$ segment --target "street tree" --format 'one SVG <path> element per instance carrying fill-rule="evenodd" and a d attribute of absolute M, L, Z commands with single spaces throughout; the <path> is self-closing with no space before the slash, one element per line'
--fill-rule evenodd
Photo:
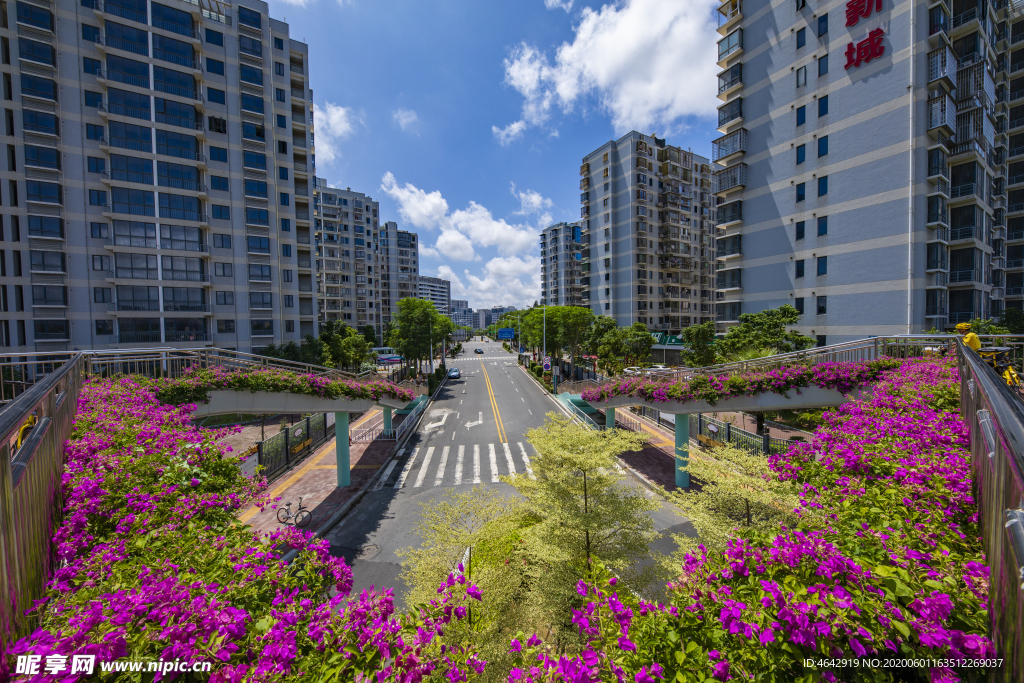
<path fill-rule="evenodd" d="M 397 301 L 397 313 L 393 316 L 392 327 L 388 341 L 388 344 L 409 361 L 415 361 L 417 366 L 430 357 L 431 351 L 432 324 L 436 317 L 442 317 L 436 310 L 432 302 L 425 300 L 408 297 Z"/>
<path fill-rule="evenodd" d="M 559 335 L 560 347 L 566 349 L 570 356 L 570 378 L 574 376 L 576 360 L 581 353 L 588 333 L 592 327 L 595 317 L 589 308 L 574 306 L 563 307 L 559 317 Z"/>
<path fill-rule="evenodd" d="M 817 344 L 816 339 L 801 334 L 795 331 L 787 331 L 785 327 L 798 324 L 801 314 L 793 307 L 786 304 L 776 309 L 768 309 L 755 313 L 740 314 L 738 325 L 732 327 L 718 343 L 719 354 L 726 356 L 748 348 L 769 349 L 777 349 L 779 353 L 783 353 L 811 348 Z"/>
<path fill-rule="evenodd" d="M 683 359 L 686 365 L 690 367 L 703 367 L 715 364 L 716 360 L 715 339 L 715 324 L 712 320 L 698 325 L 693 325 L 683 329 L 680 336 L 684 344 Z"/>
<path fill-rule="evenodd" d="M 627 362 L 630 361 L 635 365 L 643 364 L 650 357 L 654 342 L 654 338 L 643 323 L 637 322 L 625 329 L 623 337 L 623 350 L 627 358 Z"/>
<path fill-rule="evenodd" d="M 372 325 L 365 325 L 358 329 L 360 334 L 365 338 L 371 348 L 379 345 L 375 329 Z"/>
<path fill-rule="evenodd" d="M 584 344 L 585 351 L 590 355 L 599 355 L 599 347 L 602 345 L 604 336 L 608 333 L 617 329 L 618 325 L 614 318 L 604 315 L 600 315 L 595 318 L 591 327 L 586 337 Z"/>

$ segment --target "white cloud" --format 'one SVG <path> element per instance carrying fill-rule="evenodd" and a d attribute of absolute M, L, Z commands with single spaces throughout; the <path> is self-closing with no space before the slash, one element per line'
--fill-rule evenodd
<path fill-rule="evenodd" d="M 503 146 L 520 137 L 527 128 L 546 125 L 556 104 L 566 113 L 591 95 L 611 118 L 617 132 L 633 129 L 663 134 L 678 127 L 681 117 L 714 115 L 717 102 L 714 83 L 717 34 L 711 12 L 719 0 L 626 0 L 596 9 L 583 8 L 573 41 L 561 44 L 552 60 L 533 46 L 523 43 L 513 49 L 505 62 L 505 82 L 524 96 L 521 118 L 504 128 L 492 126 L 493 134 Z M 558 0 L 545 0 L 549 7 Z"/>
<path fill-rule="evenodd" d="M 412 109 L 399 109 L 393 111 L 393 119 L 398 125 L 404 131 L 415 124 L 419 121 L 417 113 Z"/>
<path fill-rule="evenodd" d="M 537 242 L 537 229 L 529 224 L 511 224 L 502 219 L 495 218 L 487 208 L 473 201 L 465 208 L 449 212 L 448 204 L 439 191 L 427 192 L 408 183 L 401 186 L 389 171 L 382 179 L 381 190 L 395 200 L 402 218 L 417 228 L 428 229 L 439 229 L 440 233 L 432 249 L 447 259 L 462 261 L 478 260 L 477 248 L 496 247 L 501 256 L 518 256 L 533 250 Z M 542 207 L 547 200 L 537 194 L 538 200 L 534 200 L 531 195 L 527 201 L 537 201 Z"/>
<path fill-rule="evenodd" d="M 330 164 L 341 156 L 340 143 L 354 132 L 356 124 L 361 123 L 351 108 L 341 106 L 327 101 L 323 107 L 314 103 L 314 117 L 316 124 L 316 154 L 318 163 Z"/>
<path fill-rule="evenodd" d="M 547 9 L 562 9 L 568 12 L 571 10 L 574 0 L 544 0 Z"/>
<path fill-rule="evenodd" d="M 543 197 L 540 193 L 532 190 L 517 191 L 514 181 L 511 184 L 511 194 L 521 202 L 521 209 L 513 213 L 520 215 L 528 215 L 540 212 L 551 207 L 553 203 L 551 199 Z"/>
<path fill-rule="evenodd" d="M 450 281 L 452 298 L 467 299 L 471 308 L 487 308 L 497 305 L 514 305 L 518 308 L 525 308 L 540 298 L 541 281 L 540 274 L 540 259 L 536 256 L 530 255 L 523 257 L 496 257 L 486 263 L 479 275 L 472 274 L 468 269 L 464 269 L 461 278 L 449 265 L 442 265 L 437 270 L 437 276 Z"/>

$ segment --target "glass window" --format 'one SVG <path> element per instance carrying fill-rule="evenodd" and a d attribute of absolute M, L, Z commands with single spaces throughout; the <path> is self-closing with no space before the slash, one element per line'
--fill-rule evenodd
<path fill-rule="evenodd" d="M 222 76 L 225 74 L 224 67 L 224 62 L 215 59 L 207 58 L 206 61 L 206 72 Z"/>
<path fill-rule="evenodd" d="M 276 100 L 280 102 L 286 102 L 287 95 L 285 90 L 276 87 L 275 92 Z"/>
<path fill-rule="evenodd" d="M 213 190 L 224 191 L 229 191 L 229 183 L 227 177 L 211 176 L 211 187 Z"/>
<path fill-rule="evenodd" d="M 223 35 L 222 33 L 206 27 L 205 33 L 206 37 L 206 42 L 210 44 L 219 46 L 223 46 Z"/>
<path fill-rule="evenodd" d="M 261 153 L 246 151 L 243 156 L 243 166 L 262 170 L 266 171 L 266 154 Z"/>
<path fill-rule="evenodd" d="M 107 194 L 105 191 L 97 190 L 89 190 L 89 204 L 93 206 L 105 206 L 107 203 Z"/>
<path fill-rule="evenodd" d="M 795 278 L 804 278 L 804 271 L 805 261 L 801 259 L 795 261 Z"/>
<path fill-rule="evenodd" d="M 260 113 L 264 113 L 264 100 L 260 97 L 252 95 L 246 93 L 242 93 L 241 98 L 241 109 Z"/>
<path fill-rule="evenodd" d="M 288 168 L 284 167 L 279 167 L 279 179 L 284 180 L 289 180 L 289 173 Z"/>
<path fill-rule="evenodd" d="M 217 291 L 216 294 L 216 305 L 233 305 L 234 301 L 233 292 L 231 291 Z"/>
<path fill-rule="evenodd" d="M 806 86 L 807 76 L 807 71 L 805 66 L 796 69 L 796 86 L 799 87 Z"/>
<path fill-rule="evenodd" d="M 212 147 L 211 145 L 210 150 L 211 160 L 214 161 L 227 162 L 228 159 L 227 150 L 226 148 Z"/>
<path fill-rule="evenodd" d="M 25 145 L 25 165 L 39 167 L 55 169 L 60 170 L 60 152 L 52 148 L 29 145 Z"/>
<path fill-rule="evenodd" d="M 828 136 L 823 136 L 818 139 L 817 148 L 818 146 L 818 158 L 828 155 Z"/>
<path fill-rule="evenodd" d="M 283 218 L 281 221 L 281 232 L 291 232 L 291 224 L 290 219 Z"/>
<path fill-rule="evenodd" d="M 280 193 L 280 206 L 290 206 L 290 195 L 287 193 Z"/>
<path fill-rule="evenodd" d="M 239 23 L 244 24 L 258 28 L 261 28 L 262 24 L 262 18 L 260 13 L 251 9 L 242 6 L 238 6 L 238 19 Z"/>
<path fill-rule="evenodd" d="M 263 74 L 262 70 L 256 68 L 245 64 L 240 64 L 240 81 L 261 85 L 263 84 Z"/>
<path fill-rule="evenodd" d="M 217 320 L 217 332 L 223 334 L 235 334 L 235 320 Z"/>
<path fill-rule="evenodd" d="M 231 277 L 233 273 L 232 264 L 230 263 L 215 263 L 215 275 L 225 277 Z"/>
<path fill-rule="evenodd" d="M 817 296 L 817 315 L 823 315 L 827 314 L 827 296 Z"/>
<path fill-rule="evenodd" d="M 292 245 L 288 244 L 281 245 L 282 257 L 292 257 Z"/>
<path fill-rule="evenodd" d="M 225 220 L 230 220 L 230 207 L 222 205 L 212 205 L 212 216 L 214 219 Z"/>
<path fill-rule="evenodd" d="M 95 75 L 99 73 L 103 64 L 98 60 L 87 57 L 83 57 L 83 72 L 89 74 Z"/>
<path fill-rule="evenodd" d="M 85 91 L 85 107 L 98 108 L 102 103 L 102 94 L 98 92 Z"/>
<path fill-rule="evenodd" d="M 827 274 L 827 256 L 821 256 L 817 258 L 817 275 L 821 276 Z"/>
<path fill-rule="evenodd" d="M 818 177 L 818 197 L 824 196 L 828 194 L 828 176 Z"/>
<path fill-rule="evenodd" d="M 804 163 L 806 155 L 805 145 L 800 145 L 796 147 L 796 164 L 798 165 Z"/>
<path fill-rule="evenodd" d="M 211 103 L 224 104 L 226 103 L 225 91 L 217 89 L 208 86 L 207 93 L 207 98 Z"/>
<path fill-rule="evenodd" d="M 54 28 L 54 19 L 53 14 L 49 11 L 40 7 L 21 2 L 17 2 L 17 22 L 22 23 L 53 32 Z"/>
<path fill-rule="evenodd" d="M 818 25 L 817 32 L 819 37 L 827 35 L 828 31 L 828 13 L 818 16 Z"/>
<path fill-rule="evenodd" d="M 828 72 L 828 55 L 826 54 L 818 59 L 818 76 L 820 77 L 826 75 Z"/>
<path fill-rule="evenodd" d="M 801 202 L 805 200 L 805 195 L 806 191 L 805 187 L 805 183 L 800 183 L 796 185 L 796 202 Z"/>
<path fill-rule="evenodd" d="M 819 236 L 823 236 L 827 234 L 828 230 L 828 216 L 822 216 L 817 218 L 817 231 Z"/>
<path fill-rule="evenodd" d="M 86 24 L 82 24 L 82 40 L 88 43 L 96 42 L 100 35 L 100 28 Z M 25 58 L 25 45 L 29 43 L 35 43 L 38 45 L 42 45 L 52 50 L 52 47 L 35 41 L 31 41 L 25 38 L 19 38 L 19 47 L 23 58 Z"/>
<path fill-rule="evenodd" d="M 818 116 L 820 117 L 828 114 L 828 95 L 818 98 Z"/>
<path fill-rule="evenodd" d="M 275 49 L 283 50 L 284 48 L 284 43 L 282 38 L 276 37 L 272 40 L 274 40 L 274 45 Z"/>
<path fill-rule="evenodd" d="M 806 121 L 806 106 L 801 106 L 796 109 L 796 125 L 799 126 L 803 125 Z"/>
<path fill-rule="evenodd" d="M 804 314 L 804 297 L 795 297 L 794 300 L 794 307 L 800 315 Z"/>
<path fill-rule="evenodd" d="M 796 34 L 796 45 L 797 49 L 804 47 L 806 43 L 806 28 L 800 28 Z"/>
<path fill-rule="evenodd" d="M 63 221 L 57 217 L 50 217 L 32 215 L 28 216 L 29 236 L 57 238 L 64 238 L 64 232 Z"/>
<path fill-rule="evenodd" d="M 280 114 L 276 115 L 277 127 L 280 128 L 288 128 L 287 121 L 287 116 Z"/>
<path fill-rule="evenodd" d="M 44 43 L 28 39 L 23 37 L 18 37 L 20 59 L 48 64 L 55 67 L 55 53 L 52 46 Z M 83 39 L 88 42 L 93 42 L 96 37 L 86 37 L 86 34 L 92 35 L 94 31 L 97 37 L 99 33 L 99 29 L 91 26 L 83 25 Z"/>
<path fill-rule="evenodd" d="M 805 238 L 805 221 L 799 221 L 795 223 L 795 240 L 801 240 Z"/>
<path fill-rule="evenodd" d="M 231 248 L 231 235 L 225 234 L 213 234 L 213 246 L 217 248 Z"/>
<path fill-rule="evenodd" d="M 106 169 L 105 167 L 106 159 L 103 158 L 87 157 L 87 167 L 89 173 L 103 173 Z"/>

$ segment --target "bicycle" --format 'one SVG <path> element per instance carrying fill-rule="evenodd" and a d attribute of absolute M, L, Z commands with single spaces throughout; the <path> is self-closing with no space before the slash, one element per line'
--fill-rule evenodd
<path fill-rule="evenodd" d="M 1013 350 L 1009 347 L 987 347 L 978 350 L 979 356 L 999 374 L 1007 385 L 1024 399 L 1024 386 L 1010 359 L 1010 355 Z"/>
<path fill-rule="evenodd" d="M 304 528 L 310 523 L 312 516 L 308 509 L 302 505 L 302 498 L 298 498 L 298 507 L 293 515 L 291 511 L 291 502 L 286 503 L 284 507 L 278 509 L 277 514 L 278 521 L 283 524 L 288 524 L 290 520 L 297 528 Z"/>

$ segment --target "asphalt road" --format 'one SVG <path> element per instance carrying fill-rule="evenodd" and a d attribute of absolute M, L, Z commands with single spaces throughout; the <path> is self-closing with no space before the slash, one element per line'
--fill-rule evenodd
<path fill-rule="evenodd" d="M 529 429 L 543 425 L 547 413 L 560 410 L 558 403 L 518 367 L 515 355 L 506 352 L 498 342 L 469 342 L 466 353 L 447 363 L 462 370 L 462 379 L 447 380 L 421 420 L 417 432 L 410 437 L 384 477 L 327 536 L 334 554 L 344 556 L 354 572 L 353 594 L 371 586 L 393 588 L 400 605 L 405 588 L 399 577 L 401 569 L 397 550 L 421 543 L 414 530 L 421 514 L 421 505 L 442 497 L 450 487 L 483 486 L 497 487 L 503 493 L 514 494 L 514 489 L 497 478 L 504 475 L 531 476 L 530 459 L 535 454 L 525 435 Z M 652 514 L 656 529 L 667 533 L 652 544 L 654 550 L 669 553 L 675 546 L 667 534 L 680 531 L 688 524 L 664 503 Z M 627 483 L 641 488 L 640 482 L 627 473 Z M 476 347 L 484 350 L 483 354 L 472 353 Z M 654 494 L 644 489 L 645 494 L 654 499 Z"/>

